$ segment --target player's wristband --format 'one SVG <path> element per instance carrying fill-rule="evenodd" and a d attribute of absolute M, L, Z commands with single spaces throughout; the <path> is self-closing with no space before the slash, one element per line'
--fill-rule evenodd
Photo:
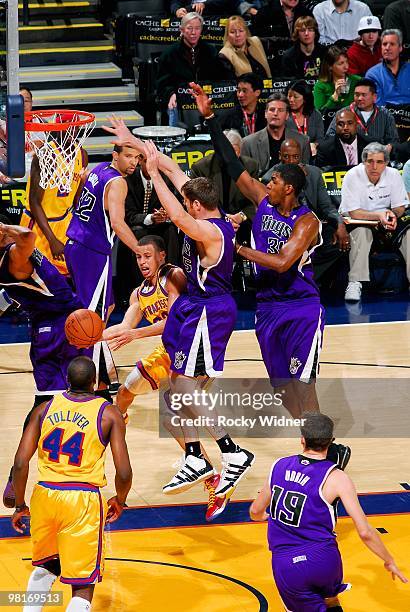
<path fill-rule="evenodd" d="M 15 510 L 15 512 L 20 512 L 28 508 L 27 504 L 24 502 L 20 505 L 16 505 Z"/>
<path fill-rule="evenodd" d="M 248 217 L 247 216 L 243 211 L 239 211 L 239 215 L 241 216 L 242 220 L 242 221 L 246 221 Z"/>

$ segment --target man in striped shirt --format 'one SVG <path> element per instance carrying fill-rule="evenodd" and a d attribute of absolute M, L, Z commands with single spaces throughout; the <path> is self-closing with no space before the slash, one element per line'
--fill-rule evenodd
<path fill-rule="evenodd" d="M 357 131 L 369 142 L 378 142 L 385 145 L 390 144 L 394 146 L 400 143 L 397 129 L 393 115 L 384 107 L 376 105 L 377 92 L 375 83 L 371 79 L 363 78 L 356 84 L 354 92 L 354 101 L 349 107 L 356 116 L 357 122 Z M 336 132 L 336 117 L 334 117 L 327 131 L 326 136 L 334 136 Z"/>

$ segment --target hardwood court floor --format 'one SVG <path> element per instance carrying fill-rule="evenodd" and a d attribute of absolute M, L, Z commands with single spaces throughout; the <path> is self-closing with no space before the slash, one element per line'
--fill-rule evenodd
<path fill-rule="evenodd" d="M 176 470 L 172 465 L 180 454 L 174 441 L 158 437 L 157 393 L 151 393 L 137 399 L 130 411 L 131 421 L 127 429 L 127 439 L 134 471 L 133 485 L 128 504 L 151 508 L 154 528 L 145 528 L 138 517 L 125 524 L 124 531 L 113 531 L 108 534 L 106 573 L 103 583 L 97 586 L 93 610 L 175 612 L 185 609 L 189 612 L 249 612 L 263 610 L 278 611 L 282 609 L 271 575 L 265 524 L 241 524 L 248 505 L 237 520 L 240 502 L 228 505 L 228 524 L 180 526 L 170 529 L 162 519 L 161 504 L 173 503 L 180 516 L 195 507 L 203 517 L 204 507 L 180 505 L 207 500 L 200 486 L 171 499 L 162 494 L 161 487 Z M 361 378 L 384 381 L 387 386 L 408 378 L 410 359 L 410 325 L 405 323 L 328 326 L 321 358 L 324 400 L 321 411 L 332 413 L 341 388 L 343 398 L 354 414 L 356 397 L 349 397 L 352 379 Z M 341 518 L 337 528 L 345 569 L 345 579 L 355 587 L 343 596 L 344 609 L 349 612 L 371 609 L 375 612 L 396 612 L 409 610 L 409 586 L 393 583 L 378 560 L 360 544 L 350 519 Z M 24 417 L 32 402 L 33 388 L 27 344 L 0 346 L 0 410 L 3 434 L 0 462 L 0 483 L 5 481 L 20 435 Z M 400 490 L 400 483 L 409 483 L 410 463 L 407 438 L 389 437 L 376 439 L 360 437 L 346 438 L 353 451 L 349 472 L 361 492 Z M 234 499 L 252 500 L 263 483 L 273 458 L 298 451 L 298 439 L 255 439 L 238 440 L 256 453 L 256 461 L 249 475 L 238 488 Z M 10 539 L 6 536 L 0 542 L 0 590 L 24 590 L 30 573 L 30 541 L 27 537 Z M 254 332 L 235 332 L 228 347 L 225 377 L 237 378 L 239 386 L 245 379 L 266 376 Z M 405 509 L 398 515 L 389 514 L 391 509 L 370 518 L 371 525 L 386 531 L 382 536 L 405 573 L 410 574 L 408 559 L 410 525 L 408 493 L 394 497 L 403 501 Z M 158 342 L 154 339 L 147 339 L 125 347 L 115 355 L 122 381 L 135 361 L 150 352 Z M 394 419 L 389 398 L 378 393 L 370 398 L 371 407 L 385 415 L 386 431 Z M 113 493 L 113 467 L 110 456 L 107 462 L 108 487 L 104 490 L 107 497 Z M 219 461 L 216 445 L 206 439 L 205 444 L 217 466 Z M 36 478 L 35 462 L 32 463 L 28 491 Z M 54 589 L 63 590 L 67 606 L 69 588 L 59 584 Z M 133 515 L 134 509 L 124 512 L 125 517 Z M 8 526 L 8 518 L 0 519 Z"/>
<path fill-rule="evenodd" d="M 107 533 L 107 560 L 103 582 L 96 586 L 93 608 L 93 612 L 159 612 L 165 610 L 169 612 L 204 612 L 210 610 L 217 612 L 278 612 L 283 609 L 271 576 L 270 557 L 266 543 L 266 525 L 262 524 L 231 525 Z M 352 590 L 340 596 L 345 612 L 361 612 L 366 609 L 375 612 L 403 612 L 408 610 L 409 586 L 392 581 L 380 562 L 360 543 L 350 519 L 341 518 L 337 527 L 339 544 L 344 562 L 345 580 L 353 585 Z M 31 570 L 30 557 L 30 543 L 28 537 L 15 540 L 0 540 L 0 591 L 24 591 Z M 383 537 L 402 569 L 409 571 L 408 554 L 410 543 L 410 515 L 371 517 L 370 522 L 376 528 L 383 527 L 387 532 Z M 64 606 L 48 608 L 59 612 L 64 609 L 70 598 L 69 586 L 56 583 L 52 591 L 63 591 Z"/>
<path fill-rule="evenodd" d="M 379 393 L 380 382 L 393 393 L 401 377 L 403 385 L 410 374 L 410 323 L 396 323 L 329 326 L 325 330 L 324 349 L 321 355 L 321 386 L 323 398 L 321 409 L 337 418 L 340 402 L 349 422 L 362 407 L 362 401 L 356 398 L 352 379 L 375 379 L 375 396 L 369 399 L 370 407 L 386 425 L 386 436 L 395 417 L 390 405 L 390 398 Z M 129 498 L 129 504 L 143 505 L 163 504 L 169 501 L 162 493 L 162 486 L 175 471 L 173 464 L 180 456 L 179 448 L 172 439 L 158 439 L 158 392 L 138 397 L 129 411 L 131 418 L 127 430 L 127 439 L 134 472 L 133 486 Z M 400 421 L 393 437 L 370 439 L 371 429 L 365 435 L 348 437 L 349 427 L 343 435 L 353 450 L 349 471 L 360 492 L 397 490 L 401 482 L 408 482 L 410 475 L 410 460 L 406 430 L 400 438 Z M 33 384 L 27 344 L 0 345 L 0 410 L 3 433 L 3 441 L 0 458 L 0 479 L 2 483 L 6 477 L 21 434 L 21 428 L 26 412 L 32 406 Z M 246 499 L 254 497 L 265 479 L 273 459 L 281 455 L 297 452 L 300 446 L 297 439 L 278 438 L 238 440 L 256 454 L 254 466 L 235 494 L 235 498 Z M 239 383 L 246 379 L 261 377 L 267 378 L 254 331 L 234 332 L 228 347 L 224 377 L 237 378 Z M 123 380 L 136 360 L 148 354 L 157 344 L 156 338 L 148 338 L 126 346 L 114 355 Z M 205 495 L 199 486 L 170 500 L 175 503 L 182 503 L 205 500 Z M 216 445 L 207 438 L 204 443 L 212 459 L 219 465 L 219 456 Z M 113 467 L 110 455 L 107 462 L 108 495 L 112 495 Z M 33 483 L 36 477 L 35 462 L 32 463 L 29 484 Z M 403 397 L 404 406 L 408 406 L 409 398 Z"/>

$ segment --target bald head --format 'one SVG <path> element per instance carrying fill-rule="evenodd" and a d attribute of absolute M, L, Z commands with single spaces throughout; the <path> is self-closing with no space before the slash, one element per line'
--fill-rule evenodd
<path fill-rule="evenodd" d="M 296 140 L 292 139 L 285 139 L 282 144 L 280 148 L 280 155 L 279 155 L 281 163 L 286 164 L 290 163 L 299 164 L 301 160 L 301 148 L 299 144 Z"/>
<path fill-rule="evenodd" d="M 94 362 L 89 358 L 85 356 L 78 356 L 71 361 L 68 367 L 67 378 L 68 384 L 71 391 L 92 392 L 96 379 L 96 370 Z"/>
<path fill-rule="evenodd" d="M 336 114 L 336 134 L 342 142 L 349 144 L 353 143 L 356 137 L 357 133 L 357 121 L 356 116 L 351 110 L 347 109 L 341 109 Z"/>

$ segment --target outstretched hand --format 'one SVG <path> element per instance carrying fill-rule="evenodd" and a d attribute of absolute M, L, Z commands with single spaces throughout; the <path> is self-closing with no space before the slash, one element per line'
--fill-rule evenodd
<path fill-rule="evenodd" d="M 153 178 L 159 175 L 159 152 L 156 147 L 152 140 L 149 140 L 144 143 L 144 154 L 146 158 L 146 166 L 148 174 Z"/>
<path fill-rule="evenodd" d="M 212 99 L 203 91 L 202 87 L 197 84 L 193 82 L 190 82 L 189 85 L 191 93 L 195 100 L 198 109 L 202 116 L 208 117 L 213 114 L 212 107 Z"/>
<path fill-rule="evenodd" d="M 112 115 L 109 119 L 112 127 L 104 125 L 101 127 L 107 132 L 114 135 L 116 138 L 110 142 L 113 144 L 120 146 L 129 146 L 136 149 L 141 153 L 145 152 L 144 151 L 144 143 L 133 135 L 125 124 L 123 120 L 119 119 Z"/>
<path fill-rule="evenodd" d="M 402 583 L 408 583 L 408 579 L 401 572 L 397 567 L 394 562 L 387 562 L 383 564 L 385 565 L 384 566 L 387 571 L 391 573 L 393 581 L 397 576 Z"/>

